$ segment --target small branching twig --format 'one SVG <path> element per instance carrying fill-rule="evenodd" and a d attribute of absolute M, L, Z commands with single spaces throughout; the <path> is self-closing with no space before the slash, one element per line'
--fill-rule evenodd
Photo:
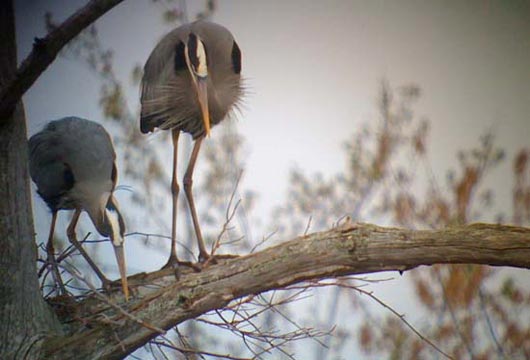
<path fill-rule="evenodd" d="M 423 341 L 428 344 L 439 353 L 448 359 L 454 360 L 454 358 L 449 355 L 442 350 L 436 345 L 427 338 L 420 333 L 416 328 L 405 319 L 404 315 L 400 314 L 390 306 L 381 300 L 377 297 L 371 292 L 364 290 L 360 288 L 353 288 L 357 291 L 362 294 L 366 295 L 388 310 L 397 317 L 412 331 Z"/>
<path fill-rule="evenodd" d="M 262 240 L 257 243 L 250 249 L 250 253 L 254 253 L 257 248 L 263 245 L 273 237 L 277 232 L 276 230 L 270 233 L 262 238 Z"/>
<path fill-rule="evenodd" d="M 240 360 L 250 360 L 255 358 L 247 358 L 235 357 L 228 354 L 222 354 L 201 350 L 196 350 L 191 348 L 187 348 L 179 347 L 172 343 L 168 343 L 167 340 L 163 341 L 153 340 L 151 343 L 164 347 L 168 348 L 181 353 L 185 355 L 188 354 L 192 354 L 201 356 L 205 356 L 212 357 L 217 359 Z"/>
<path fill-rule="evenodd" d="M 219 234 L 217 237 L 216 241 L 212 244 L 211 255 L 213 257 L 215 253 L 220 247 L 222 244 L 222 238 L 226 232 L 230 229 L 230 224 L 236 214 L 238 208 L 241 202 L 241 199 L 238 200 L 234 206 L 232 206 L 243 172 L 241 171 L 238 176 L 229 200 L 226 210 L 225 217 L 225 221 Z"/>

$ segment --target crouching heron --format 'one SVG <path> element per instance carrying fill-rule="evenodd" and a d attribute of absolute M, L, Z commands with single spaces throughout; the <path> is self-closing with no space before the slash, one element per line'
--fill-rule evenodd
<path fill-rule="evenodd" d="M 172 193 L 173 216 L 172 221 L 172 240 L 170 257 L 166 266 L 173 266 L 179 263 L 176 251 L 176 221 L 179 186 L 177 180 L 177 151 L 180 131 L 190 134 L 195 141 L 194 145 L 183 181 L 185 193 L 188 201 L 199 248 L 199 261 L 205 261 L 209 256 L 204 244 L 194 202 L 192 190 L 192 176 L 202 141 L 210 132 L 210 128 L 222 121 L 230 112 L 242 97 L 243 89 L 241 82 L 241 52 L 231 33 L 225 28 L 217 24 L 205 21 L 199 21 L 183 25 L 170 32 L 157 44 L 145 64 L 142 82 L 140 126 L 142 133 L 152 132 L 156 128 L 172 131 L 173 154 Z"/>
<path fill-rule="evenodd" d="M 59 273 L 54 253 L 53 238 L 58 210 L 65 209 L 75 211 L 67 230 L 68 239 L 83 255 L 105 286 L 110 283 L 90 258 L 76 238 L 75 229 L 82 210 L 86 211 L 100 234 L 109 237 L 114 248 L 121 278 L 122 288 L 127 300 L 129 295 L 124 252 L 124 237 L 125 225 L 113 193 L 117 180 L 116 156 L 110 136 L 102 126 L 92 121 L 74 117 L 68 117 L 48 123 L 44 129 L 29 139 L 29 160 L 30 174 L 38 189 L 38 193 L 52 211 L 52 218 L 47 245 L 48 260 L 52 266 L 52 273 L 58 282 L 62 292 L 67 293 Z"/>

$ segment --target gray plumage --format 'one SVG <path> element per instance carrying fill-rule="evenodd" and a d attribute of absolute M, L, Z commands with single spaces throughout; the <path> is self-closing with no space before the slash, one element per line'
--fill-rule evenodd
<path fill-rule="evenodd" d="M 172 185 L 173 208 L 171 253 L 166 267 L 175 265 L 179 263 L 176 252 L 176 218 L 179 186 L 177 180 L 177 152 L 179 135 L 181 131 L 191 134 L 195 142 L 183 180 L 185 193 L 187 198 L 199 247 L 199 261 L 205 261 L 209 256 L 203 240 L 192 193 L 192 176 L 202 141 L 209 133 L 211 128 L 224 119 L 237 105 L 243 94 L 241 79 L 241 51 L 230 31 L 220 25 L 205 21 L 198 21 L 179 27 L 167 34 L 156 46 L 150 55 L 144 67 L 142 82 L 140 129 L 145 134 L 157 128 L 172 131 L 173 155 L 173 172 Z"/>
<path fill-rule="evenodd" d="M 38 193 L 47 204 L 52 212 L 52 220 L 47 244 L 48 262 L 52 265 L 53 275 L 63 294 L 67 293 L 61 278 L 54 252 L 53 239 L 57 212 L 62 209 L 74 209 L 75 211 L 67 231 L 67 235 L 70 241 L 80 252 L 101 280 L 105 287 L 110 283 L 88 255 L 76 238 L 75 230 L 81 211 L 86 211 L 100 234 L 109 237 L 113 245 L 121 277 L 123 291 L 127 300 L 129 295 L 127 282 L 124 249 L 123 249 L 125 225 L 113 193 L 117 181 L 116 156 L 110 136 L 102 126 L 92 121 L 75 117 L 69 117 L 52 121 L 41 131 L 29 138 L 29 162 L 30 174 L 38 189 Z"/>
<path fill-rule="evenodd" d="M 170 32 L 159 42 L 150 55 L 145 65 L 142 83 L 141 108 L 141 132 L 146 133 L 152 131 L 157 127 L 164 130 L 175 129 L 190 133 L 195 139 L 205 134 L 201 111 L 193 85 L 193 81 L 185 60 L 184 47 L 188 42 L 190 33 L 196 34 L 203 43 L 206 50 L 208 73 L 207 85 L 210 120 L 212 126 L 217 124 L 225 118 L 242 97 L 243 90 L 240 73 L 241 69 L 241 52 L 231 33 L 221 25 L 205 21 L 197 21 L 190 24 L 183 25 Z"/>
<path fill-rule="evenodd" d="M 52 210 L 81 208 L 87 211 L 99 232 L 103 235 L 109 235 L 109 231 L 105 225 L 102 216 L 100 202 L 110 199 L 116 183 L 117 177 L 115 162 L 116 156 L 110 136 L 100 124 L 89 120 L 73 117 L 69 117 L 52 121 L 40 132 L 31 137 L 29 141 L 30 161 L 30 174 L 38 189 L 38 193 Z"/>

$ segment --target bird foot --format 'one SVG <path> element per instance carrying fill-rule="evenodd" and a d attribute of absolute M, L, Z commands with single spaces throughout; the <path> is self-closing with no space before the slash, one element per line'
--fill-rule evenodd
<path fill-rule="evenodd" d="M 199 261 L 202 265 L 202 269 L 210 264 L 218 264 L 218 260 L 224 260 L 231 259 L 239 257 L 239 255 L 227 254 L 214 255 L 206 254 L 200 254 L 199 257 Z"/>
<path fill-rule="evenodd" d="M 122 284 L 121 279 L 114 280 L 110 280 L 106 278 L 105 279 L 101 279 L 102 283 L 102 288 L 107 294 L 111 294 L 112 292 L 116 292 L 119 290 L 117 289 L 122 290 Z M 132 293 L 132 289 L 129 285 L 128 288 L 128 293 L 130 294 Z M 123 294 L 127 297 L 129 295 Z"/>
<path fill-rule="evenodd" d="M 106 278 L 102 278 L 100 279 L 101 283 L 102 290 L 103 289 L 106 293 L 110 294 L 112 289 L 113 285 L 112 281 L 111 281 Z"/>
<path fill-rule="evenodd" d="M 176 256 L 172 255 L 171 254 L 167 262 L 161 269 L 162 270 L 169 269 L 173 269 L 175 273 L 175 276 L 177 280 L 180 278 L 180 269 L 178 269 L 182 266 L 185 266 L 193 269 L 194 271 L 199 272 L 201 271 L 201 266 L 192 262 L 186 261 L 180 261 Z"/>

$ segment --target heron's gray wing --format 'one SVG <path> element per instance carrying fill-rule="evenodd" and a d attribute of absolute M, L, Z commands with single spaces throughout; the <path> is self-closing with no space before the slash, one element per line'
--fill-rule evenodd
<path fill-rule="evenodd" d="M 39 194 L 48 205 L 53 212 L 60 208 L 61 199 L 74 185 L 75 179 L 71 169 L 62 156 L 61 142 L 56 135 L 47 131 L 43 131 L 31 137 L 29 141 L 29 162 L 30 174 L 37 187 Z"/>
<path fill-rule="evenodd" d="M 164 128 L 171 127 L 178 123 L 181 119 L 192 115 L 195 109 L 188 111 L 185 105 L 190 101 L 189 86 L 190 86 L 184 52 L 185 44 L 190 31 L 190 25 L 186 24 L 175 29 L 164 36 L 152 51 L 144 67 L 141 89 L 141 111 L 140 128 L 144 134 L 170 121 L 172 125 Z"/>
<path fill-rule="evenodd" d="M 83 191 L 77 191 L 75 195 L 80 198 L 72 200 L 83 200 L 84 197 L 88 198 L 99 192 L 109 192 L 113 190 L 117 175 L 114 166 L 116 155 L 109 135 L 101 125 L 95 122 L 75 117 L 70 117 L 50 122 L 44 129 L 29 140 L 30 156 L 30 173 L 33 180 L 37 185 L 39 193 L 51 208 L 57 207 L 63 196 L 75 186 L 81 186 Z"/>

